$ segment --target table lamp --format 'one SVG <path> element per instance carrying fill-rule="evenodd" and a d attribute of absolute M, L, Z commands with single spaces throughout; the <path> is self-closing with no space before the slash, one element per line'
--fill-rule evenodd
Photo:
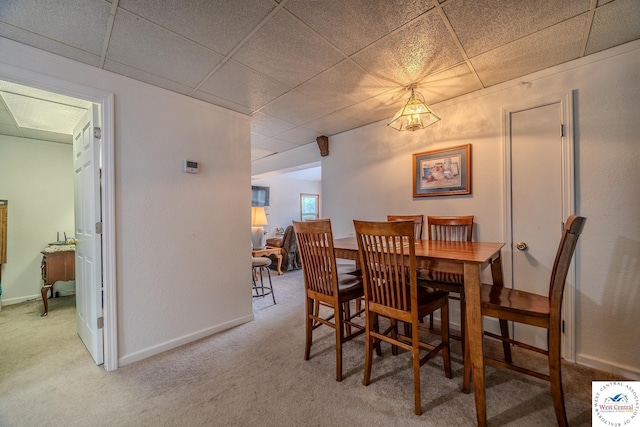
<path fill-rule="evenodd" d="M 265 249 L 265 236 L 263 226 L 268 225 L 268 224 L 264 207 L 251 207 L 252 237 L 252 246 L 254 250 Z"/>

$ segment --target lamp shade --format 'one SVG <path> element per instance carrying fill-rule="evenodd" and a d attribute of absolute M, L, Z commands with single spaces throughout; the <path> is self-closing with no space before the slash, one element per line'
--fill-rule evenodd
<path fill-rule="evenodd" d="M 252 207 L 251 210 L 251 216 L 252 226 L 256 227 L 259 226 L 263 226 L 268 225 L 268 224 L 264 207 Z"/>
<path fill-rule="evenodd" d="M 411 96 L 407 102 L 396 114 L 387 125 L 399 131 L 413 131 L 424 128 L 439 121 L 441 119 L 425 104 L 423 95 L 411 88 L 412 92 Z"/>

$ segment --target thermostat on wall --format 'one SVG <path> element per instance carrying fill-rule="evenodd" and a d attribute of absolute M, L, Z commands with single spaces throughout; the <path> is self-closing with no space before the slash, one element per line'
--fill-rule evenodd
<path fill-rule="evenodd" d="M 186 160 L 183 160 L 183 171 L 189 173 L 199 173 L 199 166 L 198 162 Z"/>

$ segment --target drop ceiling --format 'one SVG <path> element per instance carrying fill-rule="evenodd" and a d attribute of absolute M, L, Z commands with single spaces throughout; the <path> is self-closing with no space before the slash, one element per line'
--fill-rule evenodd
<path fill-rule="evenodd" d="M 3 0 L 0 4 L 0 36 L 100 68 L 252 116 L 251 133 L 252 161 L 313 142 L 318 135 L 332 135 L 392 117 L 409 95 L 405 87 L 415 83 L 429 105 L 478 90 L 640 38 L 640 2 L 636 0 L 286 0 L 57 0 Z M 0 90 L 0 133 L 31 131 L 16 119 L 5 91 Z M 36 101 L 38 96 L 29 95 L 27 99 Z"/>

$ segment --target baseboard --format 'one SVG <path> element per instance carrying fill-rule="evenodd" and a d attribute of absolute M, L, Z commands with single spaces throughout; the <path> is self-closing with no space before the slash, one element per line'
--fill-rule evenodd
<path fill-rule="evenodd" d="M 42 299 L 42 295 L 33 295 L 29 296 L 25 296 L 13 298 L 5 299 L 7 298 L 2 298 L 1 301 L 2 306 L 8 306 L 13 304 L 17 304 L 37 299 Z"/>
<path fill-rule="evenodd" d="M 122 357 L 118 359 L 118 368 L 147 358 L 166 351 L 192 342 L 205 337 L 209 336 L 254 320 L 253 314 L 226 322 L 222 324 L 201 330 L 160 344 Z"/>
<path fill-rule="evenodd" d="M 577 359 L 577 363 L 586 366 L 600 370 L 612 374 L 621 376 L 630 380 L 640 380 L 640 369 L 615 363 L 582 354 L 578 354 Z"/>

